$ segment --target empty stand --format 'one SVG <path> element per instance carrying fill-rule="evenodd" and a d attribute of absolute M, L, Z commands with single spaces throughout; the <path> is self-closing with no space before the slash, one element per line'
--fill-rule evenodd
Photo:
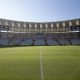
<path fill-rule="evenodd" d="M 34 40 L 34 45 L 46 45 L 46 43 L 44 39 L 38 39 Z"/>
<path fill-rule="evenodd" d="M 14 38 L 16 39 L 11 39 L 9 43 L 10 44 L 21 44 L 19 43 L 23 40 L 20 38 Z"/>
<path fill-rule="evenodd" d="M 9 39 L 5 38 L 0 38 L 0 44 L 3 45 L 8 45 Z"/>
<path fill-rule="evenodd" d="M 50 45 L 60 45 L 53 39 L 47 39 L 47 44 Z"/>
<path fill-rule="evenodd" d="M 33 42 L 33 40 L 31 39 L 24 39 L 21 43 L 21 45 L 31 45 Z"/>
<path fill-rule="evenodd" d="M 61 45 L 70 45 L 70 42 L 66 39 L 60 39 L 58 40 Z"/>
<path fill-rule="evenodd" d="M 80 39 L 71 39 L 72 44 L 80 44 Z"/>

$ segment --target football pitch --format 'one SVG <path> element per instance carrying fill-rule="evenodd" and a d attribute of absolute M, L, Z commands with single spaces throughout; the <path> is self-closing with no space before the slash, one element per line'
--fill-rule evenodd
<path fill-rule="evenodd" d="M 4 48 L 0 48 L 0 80 L 80 80 L 80 46 L 30 46 L 28 47 L 18 47 Z"/>

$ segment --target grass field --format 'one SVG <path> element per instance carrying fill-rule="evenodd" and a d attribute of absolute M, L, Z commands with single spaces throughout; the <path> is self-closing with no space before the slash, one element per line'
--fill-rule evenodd
<path fill-rule="evenodd" d="M 80 80 L 80 46 L 46 46 L 48 47 L 44 46 L 35 46 L 37 47 L 32 46 L 30 47 L 21 47 L 5 48 L 0 48 L 0 80 Z M 41 78 L 42 77 L 44 78 Z"/>

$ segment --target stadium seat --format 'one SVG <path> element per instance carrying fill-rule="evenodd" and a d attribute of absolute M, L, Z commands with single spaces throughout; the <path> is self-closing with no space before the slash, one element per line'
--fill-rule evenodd
<path fill-rule="evenodd" d="M 70 44 L 68 40 L 66 39 L 61 39 L 59 40 L 58 40 L 61 45 L 65 45 Z"/>
<path fill-rule="evenodd" d="M 20 44 L 20 43 L 22 39 L 18 38 L 16 39 L 10 39 L 12 40 L 8 43 L 11 44 Z"/>
<path fill-rule="evenodd" d="M 47 39 L 47 44 L 50 45 L 60 45 L 53 39 Z"/>
<path fill-rule="evenodd" d="M 1 38 L 0 40 L 0 44 L 3 45 L 7 45 L 9 41 L 7 38 Z"/>
<path fill-rule="evenodd" d="M 39 36 L 34 36 L 34 39 L 43 39 L 45 38 L 41 35 L 37 35 Z"/>
<path fill-rule="evenodd" d="M 72 44 L 76 44 L 74 45 L 79 44 L 80 44 L 80 39 L 71 39 Z"/>
<path fill-rule="evenodd" d="M 34 45 L 46 45 L 45 40 L 43 39 L 37 39 L 34 41 Z"/>
<path fill-rule="evenodd" d="M 22 45 L 31 45 L 33 41 L 32 39 L 26 39 L 22 41 L 21 44 Z"/>

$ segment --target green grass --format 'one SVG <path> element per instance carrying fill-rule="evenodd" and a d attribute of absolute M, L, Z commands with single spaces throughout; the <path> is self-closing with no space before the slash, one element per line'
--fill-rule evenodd
<path fill-rule="evenodd" d="M 49 47 L 43 46 L 35 46 L 37 47 L 32 46 L 30 47 L 21 47 L 5 48 L 0 48 L 0 80 L 41 80 L 40 69 L 40 52 L 41 50 L 43 64 L 44 76 L 44 80 L 80 80 L 80 46 L 47 46 Z"/>

